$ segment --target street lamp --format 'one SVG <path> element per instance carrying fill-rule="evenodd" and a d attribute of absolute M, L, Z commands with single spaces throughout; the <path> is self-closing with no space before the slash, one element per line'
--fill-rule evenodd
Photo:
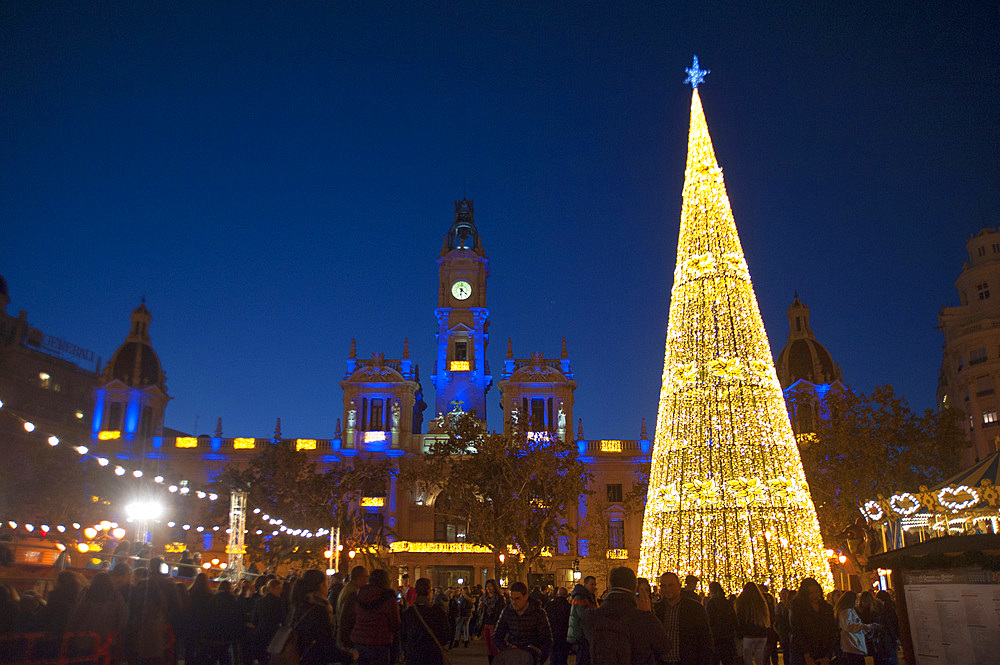
<path fill-rule="evenodd" d="M 125 509 L 130 521 L 136 522 L 137 526 L 137 541 L 144 543 L 152 543 L 151 534 L 149 530 L 149 522 L 155 520 L 161 516 L 163 512 L 162 505 L 154 501 L 137 501 L 127 505 Z"/>

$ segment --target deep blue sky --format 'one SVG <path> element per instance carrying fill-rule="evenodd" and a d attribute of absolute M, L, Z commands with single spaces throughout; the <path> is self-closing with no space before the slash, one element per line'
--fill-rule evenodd
<path fill-rule="evenodd" d="M 16 0 L 0 4 L 0 271 L 10 284 L 12 312 L 25 308 L 33 325 L 109 357 L 128 331 L 128 315 L 144 294 L 154 317 L 150 333 L 168 376 L 167 426 L 209 433 L 221 415 L 226 436 L 268 436 L 280 415 L 285 436 L 330 436 L 341 409 L 340 381 L 351 337 L 363 358 L 378 350 L 397 358 L 408 336 L 432 405 L 437 258 L 457 198 L 470 197 L 490 263 L 491 365 L 498 379 L 508 335 L 519 358 L 535 350 L 555 355 L 566 335 L 578 382 L 575 411 L 590 438 L 636 438 L 643 415 L 654 425 L 679 220 L 690 96 L 683 70 L 695 52 L 711 73 L 700 91 L 774 352 L 786 341 L 785 310 L 796 290 L 812 310 L 812 328 L 842 366 L 846 382 L 864 391 L 889 382 L 917 408 L 932 407 L 943 342 L 935 321 L 940 306 L 958 303 L 953 283 L 965 258 L 965 239 L 984 225 L 999 224 L 1000 53 L 996 2 L 797 3 L 486 3 L 47 3 Z M 489 395 L 491 423 L 498 423 L 498 390 Z"/>

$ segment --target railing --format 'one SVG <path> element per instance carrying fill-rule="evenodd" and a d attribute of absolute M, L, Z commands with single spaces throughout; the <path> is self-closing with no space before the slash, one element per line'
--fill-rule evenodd
<path fill-rule="evenodd" d="M 15 633 L 0 635 L 0 653 L 3 663 L 19 665 L 65 665 L 78 664 L 108 665 L 111 661 L 112 648 L 118 638 L 118 633 L 113 633 L 105 638 L 97 633 L 89 632 L 71 632 L 63 634 L 47 633 Z M 173 662 L 174 640 L 171 632 L 164 653 L 169 657 L 163 662 Z"/>
<path fill-rule="evenodd" d="M 636 440 L 587 440 L 586 452 L 621 453 L 639 453 L 642 449 L 640 441 Z"/>

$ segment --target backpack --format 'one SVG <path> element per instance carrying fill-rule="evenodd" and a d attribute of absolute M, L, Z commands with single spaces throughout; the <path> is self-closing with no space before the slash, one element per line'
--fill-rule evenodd
<path fill-rule="evenodd" d="M 631 638 L 630 627 L 627 614 L 623 613 L 617 613 L 613 614 L 603 608 L 592 610 L 590 619 L 593 632 L 590 643 L 590 650 L 591 662 L 595 665 L 631 665 Z"/>
<path fill-rule="evenodd" d="M 298 635 L 296 629 L 309 612 L 304 612 L 302 617 L 293 625 L 291 620 L 294 616 L 294 609 L 291 614 L 277 631 L 268 645 L 267 652 L 270 658 L 270 665 L 299 665 L 300 659 L 298 648 Z"/>

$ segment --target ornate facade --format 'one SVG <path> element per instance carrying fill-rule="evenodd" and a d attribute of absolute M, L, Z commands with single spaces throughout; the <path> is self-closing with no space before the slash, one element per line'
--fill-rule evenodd
<path fill-rule="evenodd" d="M 938 316 L 939 327 L 944 336 L 943 355 L 937 394 L 939 408 L 958 408 L 966 414 L 968 447 L 962 454 L 963 466 L 971 465 L 997 450 L 1000 431 L 1000 403 L 995 392 L 1000 381 L 1000 269 L 1000 229 L 985 228 L 969 238 L 966 245 L 969 257 L 955 283 L 960 302 L 958 306 L 942 307 Z"/>

